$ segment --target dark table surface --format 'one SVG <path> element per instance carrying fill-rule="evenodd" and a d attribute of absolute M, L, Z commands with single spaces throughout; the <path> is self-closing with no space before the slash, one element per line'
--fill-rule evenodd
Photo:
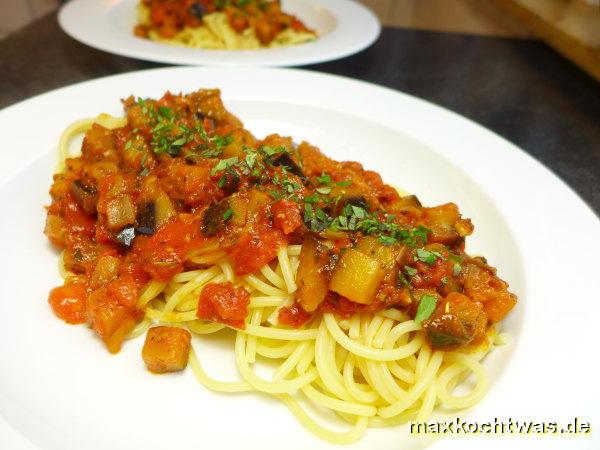
<path fill-rule="evenodd" d="M 338 74 L 379 84 L 412 94 L 443 106 L 478 122 L 513 142 L 550 168 L 563 179 L 599 214 L 600 207 L 600 84 L 542 43 L 534 41 L 468 36 L 453 34 L 386 28 L 374 46 L 358 54 L 341 60 L 305 67 L 312 70 Z M 90 48 L 70 38 L 59 28 L 55 14 L 51 14 L 0 41 L 0 109 L 40 93 L 77 82 L 108 75 L 162 66 L 158 64 L 117 56 Z"/>

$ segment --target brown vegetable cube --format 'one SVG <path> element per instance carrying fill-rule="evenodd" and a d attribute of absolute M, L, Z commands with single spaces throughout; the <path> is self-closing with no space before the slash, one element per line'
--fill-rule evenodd
<path fill-rule="evenodd" d="M 159 326 L 148 329 L 145 342 L 142 351 L 142 357 L 148 369 L 155 373 L 162 373 L 180 371 L 186 367 L 191 346 L 191 334 L 185 329 L 175 327 Z"/>

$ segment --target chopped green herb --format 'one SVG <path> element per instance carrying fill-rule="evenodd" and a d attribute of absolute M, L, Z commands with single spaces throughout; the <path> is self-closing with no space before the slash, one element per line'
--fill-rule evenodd
<path fill-rule="evenodd" d="M 125 145 L 124 147 L 127 151 L 130 147 L 131 149 L 132 141 L 130 140 L 128 140 Z"/>
<path fill-rule="evenodd" d="M 453 274 L 455 277 L 459 275 L 460 275 L 461 271 L 462 271 L 462 267 L 460 263 L 456 262 L 454 262 L 453 269 Z"/>
<path fill-rule="evenodd" d="M 222 159 L 212 168 L 210 173 L 212 177 L 213 176 L 217 174 L 217 173 L 226 169 L 234 165 L 238 162 L 238 158 L 236 157 L 232 157 L 230 158 Z"/>
<path fill-rule="evenodd" d="M 435 264 L 436 260 L 440 258 L 441 258 L 441 254 L 437 252 L 434 252 L 430 251 L 420 248 L 419 247 L 416 251 L 416 256 L 418 260 L 425 263 L 429 265 L 431 265 Z"/>
<path fill-rule="evenodd" d="M 415 276 L 418 272 L 418 270 L 414 268 L 407 265 L 404 266 L 404 271 L 410 276 Z"/>
<path fill-rule="evenodd" d="M 321 194 L 325 195 L 330 193 L 332 189 L 329 187 L 320 187 L 316 189 L 317 192 Z"/>
<path fill-rule="evenodd" d="M 226 220 L 227 220 L 232 216 L 233 212 L 232 208 L 228 208 L 223 214 L 223 219 Z"/>
<path fill-rule="evenodd" d="M 330 175 L 326 173 L 322 173 L 321 176 L 317 177 L 317 181 L 319 184 L 326 185 L 330 185 L 332 180 L 331 179 Z"/>
<path fill-rule="evenodd" d="M 414 321 L 420 324 L 423 320 L 427 320 L 431 316 L 434 311 L 436 307 L 437 301 L 437 297 L 430 295 L 425 295 L 421 296 L 419 304 L 416 315 Z"/>
<path fill-rule="evenodd" d="M 306 202 L 305 207 L 304 220 L 307 222 L 311 221 L 314 217 L 314 214 L 313 209 L 311 204 L 307 203 Z"/>
<path fill-rule="evenodd" d="M 351 185 L 352 183 L 352 181 L 348 180 L 344 181 L 338 182 L 336 184 L 337 186 L 346 187 Z"/>
<path fill-rule="evenodd" d="M 387 246 L 389 246 L 394 245 L 397 241 L 397 239 L 395 237 L 382 235 L 383 236 L 379 236 L 379 241 L 383 244 Z"/>

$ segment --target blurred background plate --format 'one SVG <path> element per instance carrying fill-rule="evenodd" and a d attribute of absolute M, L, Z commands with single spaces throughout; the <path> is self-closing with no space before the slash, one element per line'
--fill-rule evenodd
<path fill-rule="evenodd" d="M 337 59 L 359 52 L 373 43 L 379 35 L 381 27 L 377 18 L 369 9 L 351 0 L 282 0 L 282 11 L 295 15 L 309 27 L 317 31 L 319 36 L 316 41 L 282 48 L 264 48 L 253 50 L 210 50 L 173 46 L 133 36 L 133 29 L 136 23 L 136 6 L 140 0 L 74 0 L 64 5 L 59 14 L 59 22 L 64 31 L 72 37 L 92 47 L 116 54 L 140 59 L 171 64 L 227 66 L 287 66 L 311 64 Z"/>

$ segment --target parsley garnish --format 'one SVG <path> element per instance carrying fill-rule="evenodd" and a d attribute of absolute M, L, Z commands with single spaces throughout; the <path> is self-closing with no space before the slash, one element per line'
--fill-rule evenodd
<path fill-rule="evenodd" d="M 406 265 L 404 266 L 404 270 L 409 276 L 413 276 L 417 274 L 418 273 L 417 269 L 414 268 Z"/>
<path fill-rule="evenodd" d="M 456 262 L 454 262 L 453 269 L 453 274 L 455 277 L 459 275 L 460 275 L 461 271 L 462 271 L 462 267 L 460 263 Z"/>
<path fill-rule="evenodd" d="M 442 255 L 438 252 L 434 251 L 430 251 L 420 248 L 416 249 L 416 258 L 420 261 L 425 263 L 431 265 L 435 264 L 436 260 L 442 258 Z"/>
<path fill-rule="evenodd" d="M 322 173 L 321 176 L 317 177 L 317 181 L 319 184 L 326 185 L 330 185 L 332 180 L 331 179 L 330 175 L 326 173 Z"/>
<path fill-rule="evenodd" d="M 215 175 L 219 172 L 227 169 L 230 167 L 234 166 L 238 161 L 238 157 L 230 157 L 232 158 L 228 158 L 219 160 L 217 164 L 212 168 L 210 173 L 212 177 L 213 176 Z"/>
<path fill-rule="evenodd" d="M 223 218 L 225 221 L 229 219 L 232 216 L 233 212 L 232 208 L 228 208 L 223 214 Z"/>
<path fill-rule="evenodd" d="M 430 295 L 425 295 L 421 296 L 417 312 L 414 321 L 419 324 L 424 320 L 427 320 L 431 316 L 434 311 L 436 307 L 437 301 L 437 297 Z"/>

